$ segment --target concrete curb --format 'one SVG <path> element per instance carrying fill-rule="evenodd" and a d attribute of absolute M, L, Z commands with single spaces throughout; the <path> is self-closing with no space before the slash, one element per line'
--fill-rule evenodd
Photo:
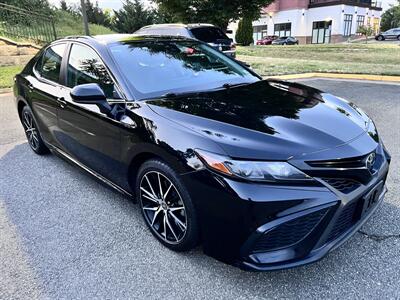
<path fill-rule="evenodd" d="M 0 94 L 12 93 L 10 92 L 12 92 L 12 88 L 10 87 L 8 88 L 0 88 Z"/>
<path fill-rule="evenodd" d="M 273 78 L 285 80 L 297 79 L 318 78 L 324 78 L 343 79 L 366 80 L 373 81 L 377 81 L 400 82 L 400 76 L 375 75 L 363 74 L 351 74 L 331 73 L 304 73 L 300 74 L 293 74 L 273 76 L 262 76 L 265 78 Z"/>

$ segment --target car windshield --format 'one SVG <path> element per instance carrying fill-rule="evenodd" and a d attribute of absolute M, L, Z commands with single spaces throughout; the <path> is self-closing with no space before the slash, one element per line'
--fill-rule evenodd
<path fill-rule="evenodd" d="M 229 40 L 229 39 L 226 35 L 220 28 L 214 27 L 200 27 L 196 28 L 193 28 L 190 30 L 195 38 L 202 41 L 209 43 L 214 43 L 218 41 L 219 40 Z"/>
<path fill-rule="evenodd" d="M 114 43 L 109 46 L 111 53 L 138 100 L 159 97 L 174 93 L 185 93 L 205 91 L 220 88 L 224 86 L 255 82 L 261 80 L 242 66 L 206 44 L 195 41 L 181 40 L 148 40 L 144 41 L 129 41 Z"/>

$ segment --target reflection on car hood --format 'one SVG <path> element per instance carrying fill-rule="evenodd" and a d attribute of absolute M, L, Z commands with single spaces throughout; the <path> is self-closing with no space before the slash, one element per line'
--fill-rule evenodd
<path fill-rule="evenodd" d="M 365 133 L 370 119 L 354 105 L 331 95 L 300 84 L 284 82 L 275 80 L 268 80 L 258 82 L 245 86 L 192 95 L 147 101 L 148 105 L 158 114 L 201 133 L 216 142 L 232 157 L 270 159 L 287 159 L 291 157 L 328 149 L 347 143 Z"/>

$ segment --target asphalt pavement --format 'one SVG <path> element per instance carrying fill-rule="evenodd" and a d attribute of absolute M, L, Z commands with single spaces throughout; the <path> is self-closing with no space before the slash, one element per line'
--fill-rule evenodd
<path fill-rule="evenodd" d="M 325 298 L 400 298 L 400 201 L 399 197 L 400 165 L 400 85 L 368 82 L 325 80 L 303 80 L 302 82 L 353 101 L 367 112 L 375 121 L 382 137 L 393 158 L 388 184 L 389 191 L 382 206 L 355 236 L 341 247 L 317 263 L 295 269 L 266 273 L 250 273 L 225 264 L 204 255 L 200 247 L 187 253 L 175 253 L 167 249 L 154 239 L 147 229 L 137 206 L 119 194 L 101 185 L 89 176 L 54 155 L 37 156 L 29 149 L 10 94 L 0 96 L 0 299 L 72 298 L 81 299 L 105 298 L 112 299 L 194 299 Z"/>

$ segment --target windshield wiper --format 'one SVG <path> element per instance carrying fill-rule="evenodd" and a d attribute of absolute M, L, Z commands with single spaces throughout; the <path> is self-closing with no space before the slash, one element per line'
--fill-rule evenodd
<path fill-rule="evenodd" d="M 234 87 L 243 86 L 249 85 L 253 83 L 250 82 L 241 82 L 243 83 L 238 83 L 234 84 L 226 83 L 222 85 L 222 88 L 229 89 Z"/>

